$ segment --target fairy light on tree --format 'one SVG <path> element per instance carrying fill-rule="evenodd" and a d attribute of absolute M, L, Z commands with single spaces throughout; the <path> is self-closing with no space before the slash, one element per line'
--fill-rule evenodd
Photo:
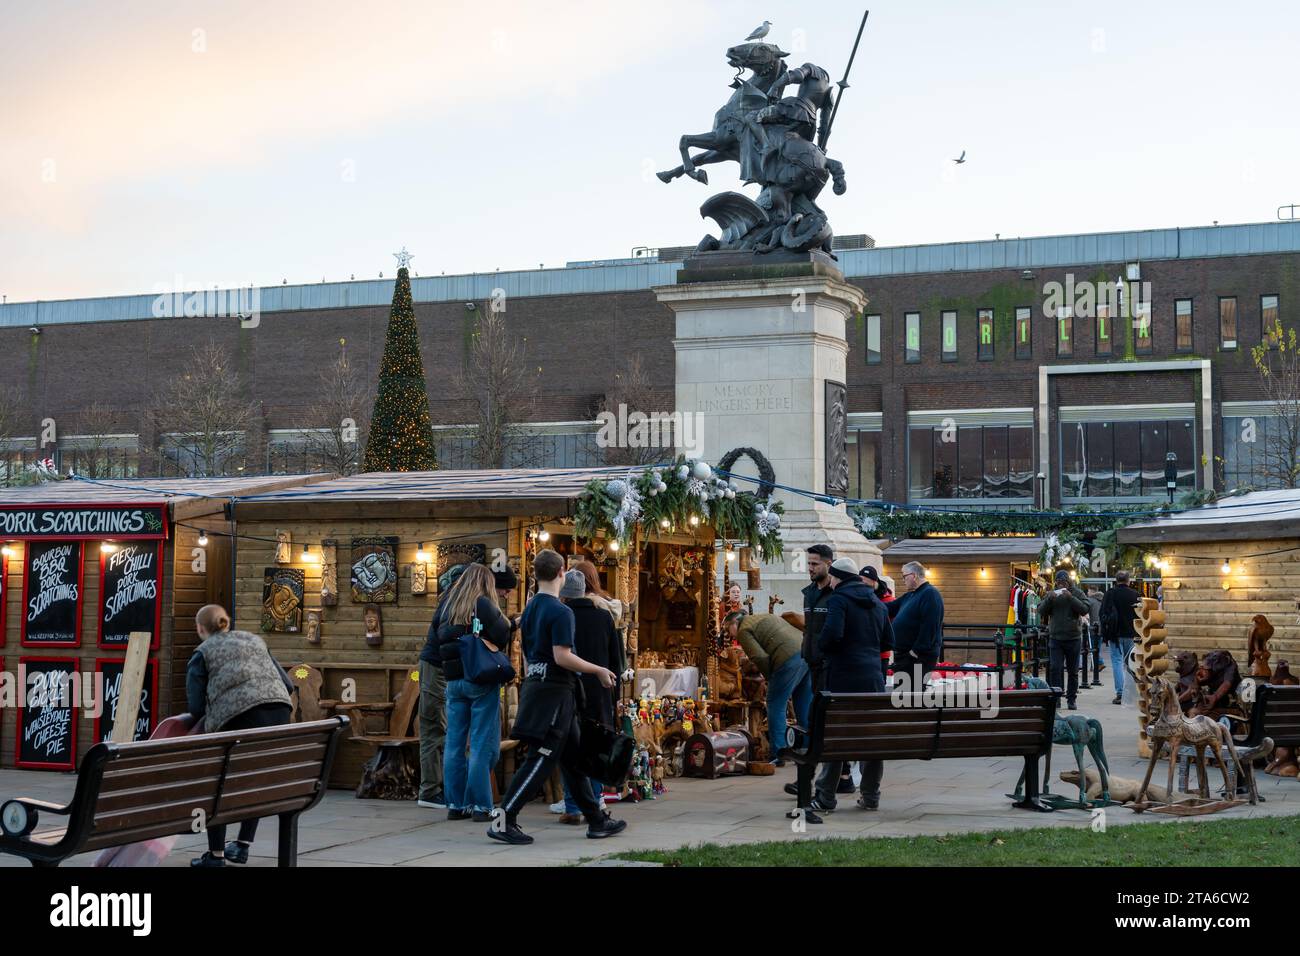
<path fill-rule="evenodd" d="M 364 471 L 403 472 L 433 470 L 436 464 L 426 383 L 414 313 L 407 265 L 412 257 L 404 249 L 395 255 L 399 266 L 393 297 L 377 391 L 363 466 Z"/>

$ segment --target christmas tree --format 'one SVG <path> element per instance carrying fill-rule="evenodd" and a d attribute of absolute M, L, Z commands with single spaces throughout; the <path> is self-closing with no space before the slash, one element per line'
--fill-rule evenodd
<path fill-rule="evenodd" d="M 427 391 L 414 313 L 407 264 L 411 257 L 404 249 L 397 256 L 399 266 L 388 325 L 375 405 L 372 416 L 362 471 L 419 471 L 436 469 L 436 464 Z"/>

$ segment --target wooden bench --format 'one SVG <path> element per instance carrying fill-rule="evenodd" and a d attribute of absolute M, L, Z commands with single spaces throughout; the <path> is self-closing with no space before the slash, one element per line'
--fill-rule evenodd
<path fill-rule="evenodd" d="M 1266 756 L 1277 747 L 1300 748 L 1300 685 L 1281 685 L 1259 684 L 1256 688 L 1254 701 L 1248 722 L 1236 717 L 1222 718 L 1221 722 L 1230 720 L 1246 724 L 1246 733 L 1233 735 L 1233 741 L 1245 775 L 1251 778 L 1238 784 L 1235 778 L 1235 768 L 1226 750 L 1222 755 L 1229 774 L 1229 780 L 1233 790 L 1240 793 L 1243 789 L 1251 795 L 1251 803 L 1265 798 L 1258 795 L 1254 780 L 1253 762 L 1259 757 Z M 1178 790 L 1188 792 L 1190 765 L 1195 756 L 1195 749 L 1189 746 L 1179 749 Z"/>
<path fill-rule="evenodd" d="M 282 866 L 296 866 L 298 816 L 321 800 L 337 744 L 348 719 L 340 717 L 314 722 L 129 743 L 98 743 L 83 757 L 72 801 L 65 806 L 31 799 L 8 800 L 0 810 L 0 851 L 25 857 L 35 866 L 55 866 L 74 854 L 193 832 L 196 819 L 206 827 L 272 816 L 279 817 L 278 863 Z M 46 816 L 66 817 L 64 825 L 44 826 Z"/>
<path fill-rule="evenodd" d="M 807 729 L 791 727 L 781 756 L 797 764 L 798 811 L 807 823 L 821 823 L 819 816 L 807 809 L 811 802 L 813 779 L 817 764 L 825 762 L 986 757 L 1022 757 L 1025 762 L 1025 795 L 1012 805 L 1018 808 L 1051 811 L 1040 799 L 1038 761 L 1050 751 L 1058 695 L 1050 690 L 1003 690 L 995 696 L 996 711 L 983 715 L 977 706 L 924 706 L 922 694 L 820 692 L 814 699 Z"/>

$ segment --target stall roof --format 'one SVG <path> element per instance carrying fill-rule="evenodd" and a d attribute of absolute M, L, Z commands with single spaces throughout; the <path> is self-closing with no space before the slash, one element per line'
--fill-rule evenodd
<path fill-rule="evenodd" d="M 924 563 L 928 560 L 982 560 L 987 559 L 1030 560 L 1037 557 L 1046 542 L 1042 537 L 996 536 L 962 536 L 903 539 L 885 550 L 884 555 L 890 562 L 918 560 Z"/>
<path fill-rule="evenodd" d="M 329 474 L 201 478 L 163 478 L 84 480 L 71 479 L 26 486 L 0 487 L 0 505 L 151 503 L 171 500 L 174 518 L 189 518 L 220 512 L 226 501 L 233 497 L 299 487 L 331 478 Z"/>
<path fill-rule="evenodd" d="M 1259 540 L 1300 538 L 1300 489 L 1280 489 L 1224 498 L 1210 504 L 1169 516 L 1126 526 L 1119 531 L 1118 538 L 1121 543 L 1134 543 L 1230 540 Z"/>
<path fill-rule="evenodd" d="M 455 509 L 460 514 L 534 513 L 541 509 L 568 514 L 573 502 L 592 479 L 627 475 L 628 467 L 604 467 L 598 468 L 542 469 L 458 470 L 393 473 L 367 473 L 321 482 L 308 488 L 288 489 L 244 497 L 234 505 L 237 520 L 279 516 L 366 517 L 382 513 L 416 517 L 447 513 L 445 508 L 434 509 L 434 503 L 459 503 Z"/>

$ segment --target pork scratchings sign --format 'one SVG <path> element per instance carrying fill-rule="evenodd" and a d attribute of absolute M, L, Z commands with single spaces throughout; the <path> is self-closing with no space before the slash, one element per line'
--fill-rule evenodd
<path fill-rule="evenodd" d="M 56 504 L 52 505 L 17 505 L 0 507 L 0 537 L 32 540 L 60 538 L 162 539 L 166 537 L 167 526 L 166 504 L 126 504 L 92 505 Z"/>
<path fill-rule="evenodd" d="M 61 541 L 57 542 L 30 542 L 26 548 L 21 643 L 25 646 L 77 646 L 80 642 L 81 616 L 81 598 L 83 587 L 82 541 Z"/>
<path fill-rule="evenodd" d="M 139 542 L 120 546 L 109 552 L 101 552 L 101 590 L 98 643 L 100 647 L 125 647 L 132 632 L 140 631 L 152 634 L 151 646 L 156 649 L 159 645 L 162 583 L 162 542 Z"/>

